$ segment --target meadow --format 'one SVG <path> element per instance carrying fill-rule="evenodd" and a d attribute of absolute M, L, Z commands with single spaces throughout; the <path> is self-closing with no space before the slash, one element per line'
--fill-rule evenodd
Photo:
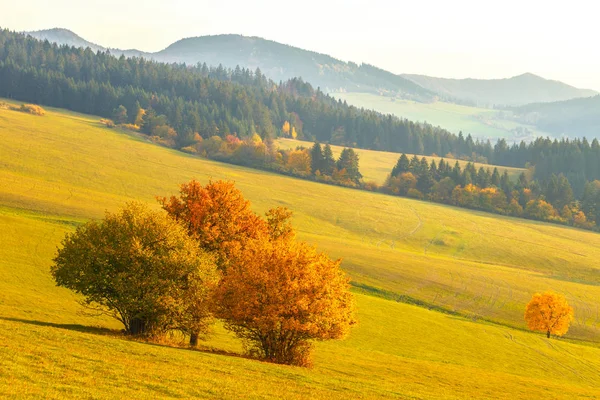
<path fill-rule="evenodd" d="M 431 103 L 422 103 L 414 101 L 394 98 L 367 93 L 347 92 L 349 93 L 334 93 L 333 96 L 359 108 L 372 109 L 385 114 L 391 114 L 414 121 L 426 122 L 435 126 L 440 126 L 454 133 L 462 131 L 464 135 L 471 134 L 474 138 L 489 139 L 494 143 L 496 139 L 504 138 L 509 142 L 529 140 L 539 136 L 553 136 L 540 130 L 534 126 L 520 123 L 509 118 L 505 112 L 490 109 L 461 105 L 439 101 Z"/>
<path fill-rule="evenodd" d="M 354 150 L 359 156 L 359 166 L 365 182 L 374 182 L 380 185 L 384 184 L 387 178 L 396 164 L 401 153 L 368 150 L 355 148 Z M 294 149 L 298 147 L 310 148 L 315 143 L 285 138 L 280 138 L 275 141 L 280 149 Z M 497 167 L 501 175 L 506 170 L 511 178 L 515 180 L 526 169 L 499 166 Z M 463 160 L 449 159 L 443 158 L 453 166 L 457 160 L 462 169 L 469 163 Z M 344 147 L 332 145 L 332 151 L 335 157 L 338 158 Z M 473 163 L 478 170 L 481 167 L 492 169 L 497 166 L 478 163 Z M 438 164 L 442 157 L 425 156 L 429 163 L 434 159 Z M 410 160 L 414 154 L 407 154 Z M 418 155 L 419 159 L 423 157 L 422 155 Z"/>
<path fill-rule="evenodd" d="M 99 118 L 50 109 L 44 117 L 0 109 L 0 332 L 0 398 L 92 398 L 180 398 L 185 397 L 254 398 L 501 398 L 510 399 L 599 398 L 600 392 L 600 235 L 590 232 L 327 185 L 201 159 L 148 143 L 141 136 L 100 126 Z M 204 182 L 211 178 L 234 180 L 259 213 L 279 204 L 292 209 L 299 236 L 335 257 L 341 257 L 355 288 L 359 323 L 346 341 L 317 343 L 313 369 L 272 365 L 240 357 L 241 344 L 218 325 L 199 351 L 123 339 L 119 324 L 107 318 L 84 315 L 75 295 L 54 285 L 48 270 L 63 235 L 88 219 L 102 217 L 104 210 L 115 210 L 128 200 L 142 200 L 158 207 L 153 196 L 175 194 L 179 184 L 194 178 Z M 546 340 L 542 334 L 526 332 L 523 317 L 524 306 L 534 292 L 550 289 L 564 293 L 575 309 L 576 320 L 566 338 Z"/>

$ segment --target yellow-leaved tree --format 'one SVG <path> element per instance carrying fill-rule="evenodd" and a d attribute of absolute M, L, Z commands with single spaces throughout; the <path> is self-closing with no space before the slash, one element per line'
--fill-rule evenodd
<path fill-rule="evenodd" d="M 353 298 L 349 290 L 348 279 L 340 268 L 340 260 L 333 261 L 310 245 L 296 241 L 293 231 L 287 222 L 290 214 L 284 209 L 275 209 L 268 212 L 269 233 L 248 241 L 232 255 L 230 263 L 216 292 L 217 316 L 224 320 L 227 328 L 243 339 L 247 350 L 252 355 L 272 362 L 305 366 L 310 365 L 311 341 L 344 338 L 355 323 Z"/>
<path fill-rule="evenodd" d="M 288 136 L 290 132 L 290 123 L 287 121 L 286 120 L 282 126 L 282 131 L 284 135 Z"/>
<path fill-rule="evenodd" d="M 562 294 L 558 294 L 551 292 L 546 292 L 542 294 L 538 293 L 534 294 L 531 300 L 526 306 L 525 317 L 528 326 L 530 330 L 546 332 L 548 339 L 551 334 L 561 336 L 565 334 L 568 330 L 573 317 L 573 308 L 569 306 L 565 298 Z"/>

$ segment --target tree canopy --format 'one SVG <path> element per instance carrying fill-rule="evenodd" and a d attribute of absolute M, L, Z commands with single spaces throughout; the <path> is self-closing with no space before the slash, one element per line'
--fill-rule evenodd
<path fill-rule="evenodd" d="M 149 335 L 175 329 L 187 332 L 203 332 L 207 326 L 211 315 L 209 308 L 212 291 L 219 278 L 214 262 L 205 252 L 201 251 L 195 241 L 187 234 L 186 229 L 165 213 L 153 211 L 141 203 L 130 203 L 117 213 L 113 214 L 107 212 L 103 220 L 89 222 L 81 226 L 73 233 L 67 234 L 55 258 L 51 271 L 57 285 L 71 289 L 83 296 L 84 305 L 111 316 L 123 323 L 127 333 Z"/>
<path fill-rule="evenodd" d="M 247 242 L 233 254 L 230 264 L 217 291 L 218 316 L 224 320 L 227 328 L 243 339 L 250 352 L 263 359 L 278 363 L 305 365 L 310 363 L 311 340 L 342 339 L 356 322 L 353 316 L 353 302 L 347 278 L 340 268 L 340 260 L 334 261 L 308 244 L 295 241 L 291 235 L 263 235 Z M 271 232 L 282 232 L 278 229 Z"/>
<path fill-rule="evenodd" d="M 562 336 L 567 333 L 571 322 L 573 318 L 573 309 L 567 302 L 563 295 L 550 292 L 546 292 L 542 294 L 536 292 L 526 307 L 525 319 L 530 330 L 545 332 L 548 338 L 552 335 Z"/>

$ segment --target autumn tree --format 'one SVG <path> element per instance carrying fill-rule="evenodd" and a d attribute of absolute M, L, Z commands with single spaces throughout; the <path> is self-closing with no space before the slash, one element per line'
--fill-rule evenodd
<path fill-rule="evenodd" d="M 286 235 L 263 235 L 248 242 L 236 251 L 216 293 L 219 317 L 224 320 L 227 328 L 243 339 L 249 353 L 262 359 L 278 363 L 300 365 L 310 365 L 311 341 L 343 338 L 355 322 L 353 315 L 353 301 L 347 278 L 340 268 L 340 260 L 334 261 L 308 244 L 294 241 L 289 229 Z M 280 215 L 273 226 L 281 226 L 281 222 L 287 220 Z M 273 231 L 281 233 L 281 228 Z"/>
<path fill-rule="evenodd" d="M 573 317 L 573 308 L 569 306 L 563 295 L 550 292 L 546 292 L 542 294 L 534 294 L 531 300 L 526 306 L 525 317 L 528 326 L 530 330 L 545 332 L 549 339 L 551 334 L 562 337 L 568 330 Z"/>
<path fill-rule="evenodd" d="M 311 158 L 309 152 L 305 149 L 299 150 L 291 150 L 288 156 L 287 165 L 289 169 L 298 173 L 310 174 L 311 170 Z"/>
<path fill-rule="evenodd" d="M 290 133 L 290 123 L 287 121 L 285 121 L 282 127 L 282 131 L 285 136 L 288 136 Z"/>
<path fill-rule="evenodd" d="M 251 210 L 250 203 L 235 186 L 233 182 L 221 181 L 210 181 L 206 186 L 202 186 L 198 181 L 193 180 L 188 183 L 180 185 L 180 196 L 160 197 L 156 198 L 165 210 L 178 221 L 182 221 L 188 229 L 190 235 L 198 241 L 201 248 L 216 255 L 217 266 L 221 269 L 225 269 L 228 257 L 232 250 L 250 238 L 256 237 L 258 232 L 266 230 L 265 222 Z"/>
<path fill-rule="evenodd" d="M 141 203 L 129 203 L 120 212 L 113 214 L 107 212 L 103 220 L 89 222 L 77 228 L 76 232 L 67 234 L 55 258 L 51 271 L 57 285 L 71 289 L 83 296 L 83 304 L 94 310 L 111 316 L 122 322 L 129 334 L 152 335 L 175 329 L 188 333 L 205 331 L 211 318 L 209 307 L 212 291 L 219 278 L 215 264 L 207 254 L 199 249 L 196 242 L 190 238 L 185 228 L 163 212 L 153 211 Z"/>

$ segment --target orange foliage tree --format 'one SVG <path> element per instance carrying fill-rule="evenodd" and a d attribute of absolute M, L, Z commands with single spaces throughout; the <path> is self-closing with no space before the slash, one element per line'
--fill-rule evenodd
<path fill-rule="evenodd" d="M 224 320 L 227 328 L 244 340 L 244 344 L 251 355 L 273 362 L 306 366 L 310 365 L 311 340 L 342 339 L 348 333 L 351 326 L 356 323 L 353 316 L 354 305 L 347 278 L 340 268 L 340 260 L 334 261 L 308 244 L 295 241 L 289 230 L 281 229 L 280 219 L 271 235 L 262 235 L 245 243 L 234 255 L 216 293 L 217 315 Z M 279 234 L 273 238 L 273 232 Z"/>
<path fill-rule="evenodd" d="M 173 196 L 156 198 L 167 212 L 177 220 L 183 222 L 192 236 L 199 241 L 200 245 L 204 250 L 217 254 L 217 264 L 221 270 L 225 269 L 228 257 L 233 248 L 240 246 L 246 240 L 257 236 L 258 232 L 265 232 L 267 228 L 265 222 L 251 210 L 249 201 L 244 198 L 242 193 L 235 187 L 233 182 L 221 181 L 210 181 L 206 186 L 202 186 L 198 181 L 194 180 L 180 186 L 180 197 Z"/>
<path fill-rule="evenodd" d="M 529 329 L 536 331 L 541 331 L 546 333 L 548 338 L 553 334 L 559 336 L 564 335 L 568 330 L 573 317 L 573 309 L 567 302 L 563 295 L 550 292 L 546 292 L 542 294 L 534 294 L 531 300 L 526 306 L 525 317 Z"/>

